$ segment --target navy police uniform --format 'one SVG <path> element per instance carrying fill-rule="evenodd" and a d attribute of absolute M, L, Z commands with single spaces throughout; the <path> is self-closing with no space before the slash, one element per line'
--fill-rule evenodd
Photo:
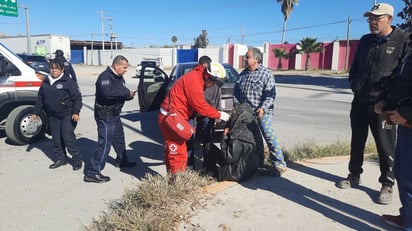
<path fill-rule="evenodd" d="M 90 167 L 86 171 L 86 175 L 92 175 L 99 174 L 104 168 L 112 144 L 117 156 L 116 160 L 121 163 L 128 162 L 126 154 L 124 130 L 120 117 L 121 110 L 126 100 L 130 100 L 130 90 L 125 85 L 124 77 L 117 75 L 109 66 L 105 71 L 100 74 L 95 84 L 96 88 L 94 110 L 94 114 L 98 129 L 98 139 L 95 151 L 92 154 Z"/>
<path fill-rule="evenodd" d="M 54 150 L 57 160 L 66 161 L 66 157 L 63 142 L 67 148 L 68 152 L 72 155 L 75 162 L 81 159 L 79 147 L 76 142 L 76 138 L 74 132 L 74 128 L 72 124 L 72 114 L 79 114 L 82 107 L 82 98 L 80 90 L 77 83 L 64 73 L 62 77 L 52 84 L 50 83 L 49 78 L 45 78 L 39 90 L 38 99 L 35 106 L 34 114 L 38 116 L 43 108 L 49 118 L 49 125 L 51 130 Z"/>

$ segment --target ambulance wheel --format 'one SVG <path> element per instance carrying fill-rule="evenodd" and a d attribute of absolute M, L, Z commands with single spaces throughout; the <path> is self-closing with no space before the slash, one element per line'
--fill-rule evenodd
<path fill-rule="evenodd" d="M 8 116 L 6 120 L 5 132 L 10 142 L 17 145 L 22 145 L 34 142 L 44 137 L 45 133 L 47 129 L 47 118 L 44 112 L 38 117 L 37 121 L 32 121 L 31 117 L 33 113 L 34 107 L 29 105 L 24 105 L 16 108 L 11 111 Z"/>

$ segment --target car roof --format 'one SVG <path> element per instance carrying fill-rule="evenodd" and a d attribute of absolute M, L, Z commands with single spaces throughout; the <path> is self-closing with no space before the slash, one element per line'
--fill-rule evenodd
<path fill-rule="evenodd" d="M 20 57 L 27 60 L 34 61 L 42 61 L 46 60 L 47 62 L 47 60 L 44 56 L 36 55 L 19 54 L 18 54 L 16 54 Z"/>
<path fill-rule="evenodd" d="M 182 63 L 175 64 L 177 65 L 173 68 L 171 75 L 172 77 L 176 79 L 190 71 L 199 63 L 195 62 L 182 62 Z M 229 71 L 227 78 L 229 83 L 230 82 L 235 82 L 239 78 L 239 74 L 230 64 L 226 63 L 221 63 L 227 71 L 228 73 Z"/>

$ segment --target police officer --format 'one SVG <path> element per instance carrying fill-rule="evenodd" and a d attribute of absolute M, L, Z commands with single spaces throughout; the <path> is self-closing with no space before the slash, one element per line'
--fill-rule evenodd
<path fill-rule="evenodd" d="M 46 111 L 49 121 L 50 128 L 52 135 L 53 144 L 56 161 L 48 167 L 54 169 L 67 164 L 65 149 L 73 156 L 73 170 L 81 170 L 82 164 L 79 147 L 77 143 L 72 122 L 76 122 L 80 119 L 79 115 L 82 104 L 82 97 L 77 83 L 64 73 L 64 64 L 60 60 L 52 59 L 49 64 L 50 66 L 51 74 L 43 82 L 38 93 L 38 97 L 32 117 L 35 122 L 42 109 Z"/>
<path fill-rule="evenodd" d="M 100 183 L 110 181 L 110 177 L 102 175 L 101 172 L 104 169 L 106 161 L 112 145 L 117 155 L 115 167 L 129 167 L 136 166 L 136 162 L 129 162 L 126 154 L 125 137 L 122 123 L 119 116 L 125 101 L 133 99 L 135 92 L 127 88 L 123 76 L 126 72 L 128 67 L 128 61 L 124 56 L 118 55 L 114 59 L 110 67 L 100 74 L 95 84 L 96 88 L 94 110 L 94 114 L 98 130 L 98 141 L 94 152 L 92 153 L 90 166 L 86 167 L 84 179 L 85 182 L 91 182 Z"/>
<path fill-rule="evenodd" d="M 62 50 L 58 49 L 52 54 L 55 54 L 55 59 L 59 60 L 64 63 L 64 65 L 65 73 L 69 75 L 69 77 L 70 77 L 76 81 L 77 81 L 77 78 L 74 70 L 70 62 L 68 62 L 64 56 L 64 52 Z"/>

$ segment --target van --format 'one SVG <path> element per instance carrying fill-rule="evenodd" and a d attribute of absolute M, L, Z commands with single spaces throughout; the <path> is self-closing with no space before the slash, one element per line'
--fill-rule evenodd
<path fill-rule="evenodd" d="M 32 121 L 31 118 L 37 98 L 38 90 L 42 83 L 44 75 L 39 73 L 25 63 L 13 52 L 0 42 L 0 132 L 5 132 L 9 142 L 19 145 L 27 144 L 38 140 L 43 137 L 48 127 L 47 116 L 43 111 L 37 121 Z"/>

